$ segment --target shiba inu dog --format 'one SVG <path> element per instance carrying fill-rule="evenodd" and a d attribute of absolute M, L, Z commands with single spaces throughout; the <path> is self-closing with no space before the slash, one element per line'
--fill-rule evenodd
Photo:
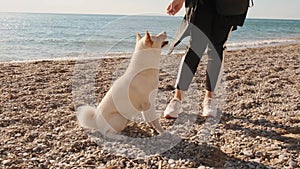
<path fill-rule="evenodd" d="M 99 131 L 104 135 L 107 136 L 121 132 L 127 125 L 127 123 L 141 113 L 144 120 L 160 134 L 164 132 L 164 130 L 159 122 L 159 118 L 156 114 L 155 109 L 155 99 L 157 92 L 159 81 L 159 66 L 162 48 L 168 44 L 166 32 L 151 36 L 148 31 L 143 38 L 138 32 L 136 38 L 136 47 L 128 67 L 123 75 L 115 81 L 109 90 L 96 108 L 87 105 L 81 106 L 77 109 L 77 117 L 81 126 L 85 128 L 95 129 Z"/>

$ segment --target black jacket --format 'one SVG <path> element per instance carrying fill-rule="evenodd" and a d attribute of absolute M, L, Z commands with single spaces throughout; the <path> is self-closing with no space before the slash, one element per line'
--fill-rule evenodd
<path fill-rule="evenodd" d="M 205 5 L 204 4 L 213 8 L 215 8 L 214 1 L 210 0 L 186 0 L 185 3 L 186 13 L 178 29 L 174 39 L 170 45 L 169 48 L 169 52 L 167 53 L 171 54 L 173 50 L 185 37 L 190 36 L 190 29 L 189 29 L 191 24 L 194 24 L 195 19 L 195 15 L 197 8 L 197 6 L 201 5 Z M 229 23 L 227 24 L 234 26 L 234 28 L 233 30 L 237 29 L 237 26 L 243 26 L 247 14 L 247 10 L 245 13 L 241 15 L 229 16 L 220 16 L 222 17 Z M 206 20 L 203 17 L 204 21 Z"/>

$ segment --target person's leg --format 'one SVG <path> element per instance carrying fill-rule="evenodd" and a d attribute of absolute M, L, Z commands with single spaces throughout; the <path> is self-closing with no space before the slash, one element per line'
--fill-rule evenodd
<path fill-rule="evenodd" d="M 176 88 L 174 98 L 183 99 L 183 92 L 188 90 L 190 84 L 197 70 L 197 68 L 204 52 L 206 50 L 207 46 L 210 42 L 211 35 L 214 17 L 213 10 L 209 6 L 205 5 L 199 5 L 195 15 L 195 20 L 194 24 L 191 24 L 190 28 L 191 32 L 190 45 L 186 53 L 183 57 L 180 64 L 177 78 L 176 83 Z"/>
<path fill-rule="evenodd" d="M 214 94 L 214 92 L 212 91 L 210 91 L 206 89 L 205 97 L 208 98 L 213 98 Z"/>
<path fill-rule="evenodd" d="M 196 13 L 195 22 L 191 27 L 191 33 L 190 46 L 181 61 L 178 76 L 176 82 L 176 88 L 175 92 L 174 97 L 170 102 L 164 112 L 164 118 L 177 118 L 181 107 L 181 101 L 184 96 L 184 92 L 188 90 L 190 84 L 197 70 L 198 65 L 205 50 L 209 42 L 209 38 L 211 30 L 211 24 L 214 16 L 212 14 L 211 9 L 206 6 L 199 6 Z"/>
<path fill-rule="evenodd" d="M 175 89 L 174 98 L 175 99 L 177 99 L 181 101 L 183 99 L 184 95 L 184 91 L 179 89 Z"/>
<path fill-rule="evenodd" d="M 197 70 L 198 65 L 201 59 L 202 55 L 198 56 L 192 49 L 191 46 L 183 57 L 180 65 L 176 82 L 176 88 L 174 97 L 179 99 L 181 100 L 183 99 L 182 94 L 183 96 L 183 92 L 187 91 L 195 74 Z M 203 53 L 205 50 L 207 46 L 206 44 L 205 46 L 203 41 L 199 48 L 201 48 L 201 52 L 199 49 L 199 53 Z M 193 42 L 191 39 L 191 44 L 193 44 Z"/>
<path fill-rule="evenodd" d="M 216 16 L 216 18 L 213 25 L 212 32 L 211 42 L 208 46 L 208 61 L 206 75 L 206 94 L 203 103 L 203 116 L 216 116 L 217 112 L 216 105 L 214 99 L 213 100 L 214 95 L 214 91 L 218 82 L 221 68 L 223 63 L 223 57 L 224 45 L 227 40 L 232 27 L 226 23 L 224 19 L 220 18 L 220 16 Z"/>
<path fill-rule="evenodd" d="M 206 75 L 206 91 L 207 89 L 206 96 L 208 97 L 212 97 L 214 91 L 217 84 L 220 72 L 223 62 L 223 57 L 224 45 L 231 31 L 231 26 L 226 26 L 228 27 L 223 26 L 221 30 L 219 26 L 218 27 L 214 27 L 212 35 L 212 40 L 210 44 L 208 46 L 208 61 Z"/>

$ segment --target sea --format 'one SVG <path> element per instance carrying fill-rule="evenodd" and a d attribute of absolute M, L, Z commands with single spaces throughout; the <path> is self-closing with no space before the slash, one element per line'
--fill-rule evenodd
<path fill-rule="evenodd" d="M 152 14 L 146 15 L 112 15 L 90 14 L 56 14 L 22 13 L 0 13 L 0 62 L 30 61 L 43 60 L 59 60 L 83 58 L 122 57 L 126 57 L 130 56 L 134 49 L 136 36 L 137 31 L 143 35 L 147 31 L 154 34 L 166 31 L 170 42 L 175 35 L 178 27 L 183 18 L 182 16 L 164 16 Z M 300 20 L 262 19 L 255 19 L 247 18 L 244 25 L 231 33 L 226 46 L 228 50 L 231 50 L 288 44 L 300 43 Z M 178 53 L 184 52 L 188 44 L 188 38 L 174 51 Z M 165 54 L 168 51 L 164 49 Z"/>

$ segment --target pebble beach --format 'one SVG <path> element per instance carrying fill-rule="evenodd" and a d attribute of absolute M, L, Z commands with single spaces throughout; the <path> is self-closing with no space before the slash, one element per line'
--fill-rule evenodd
<path fill-rule="evenodd" d="M 76 115 L 77 105 L 84 104 L 84 100 L 73 96 L 78 95 L 76 86 L 83 89 L 89 88 L 79 81 L 84 77 L 78 76 L 75 71 L 84 63 L 76 60 L 53 60 L 18 62 L 0 62 L 0 141 L 0 168 L 155 168 L 217 168 L 240 168 L 244 169 L 253 168 L 270 168 L 274 169 L 291 168 L 300 168 L 300 53 L 300 44 L 285 45 L 227 51 L 225 55 L 224 74 L 225 91 L 226 95 L 219 119 L 209 137 L 203 140 L 200 131 L 207 120 L 199 115 L 202 109 L 201 102 L 204 96 L 205 72 L 205 62 L 201 62 L 193 82 L 198 85 L 198 93 L 190 96 L 198 99 L 197 105 L 192 105 L 187 101 L 182 102 L 187 106 L 199 108 L 195 111 L 182 113 L 182 117 L 187 113 L 192 113 L 196 116 L 193 124 L 187 129 L 184 137 L 174 146 L 163 152 L 142 158 L 134 158 L 108 151 L 90 136 L 87 131 L 79 126 Z M 106 58 L 92 62 L 99 67 L 92 73 L 96 75 L 91 79 L 95 85 L 93 93 L 85 93 L 96 98 L 90 102 L 96 105 L 101 100 L 110 87 L 115 76 L 123 62 L 128 62 L 129 58 Z M 181 57 L 177 55 L 166 61 L 160 73 L 159 91 L 164 93 L 165 98 L 159 101 L 158 109 L 162 111 L 172 97 L 178 65 Z M 132 137 L 151 137 L 157 135 L 155 131 L 142 122 L 131 122 L 122 134 Z M 173 126 L 174 120 L 166 120 L 161 116 L 160 122 L 167 131 Z M 87 66 L 86 70 L 90 70 Z"/>

